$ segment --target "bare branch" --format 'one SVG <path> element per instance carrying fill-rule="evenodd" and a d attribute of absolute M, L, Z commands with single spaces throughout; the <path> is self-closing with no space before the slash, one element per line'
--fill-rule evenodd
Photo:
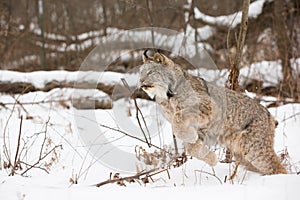
<path fill-rule="evenodd" d="M 16 152 L 15 157 L 14 163 L 12 168 L 11 173 L 11 174 L 9 175 L 14 176 L 15 172 L 15 171 L 17 168 L 19 155 L 20 145 L 21 138 L 22 128 L 23 116 L 21 116 L 21 119 L 19 129 L 18 140 Z"/>
<path fill-rule="evenodd" d="M 161 169 L 163 170 L 155 169 L 151 169 L 151 170 L 138 173 L 132 176 L 123 177 L 119 178 L 111 178 L 106 181 L 101 182 L 96 184 L 95 186 L 98 187 L 100 187 L 107 184 L 120 183 L 122 183 L 123 187 L 124 186 L 126 185 L 122 182 L 126 181 L 130 183 L 131 182 L 135 182 L 137 180 L 142 180 L 148 178 L 152 178 L 150 177 L 156 175 L 165 171 L 167 171 L 167 169 Z M 143 177 L 144 176 L 146 177 Z"/>
<path fill-rule="evenodd" d="M 134 100 L 133 98 L 136 110 L 136 117 L 140 128 L 144 136 L 145 140 L 148 145 L 148 147 L 151 147 L 151 138 L 149 130 L 146 123 L 143 115 L 140 109 L 137 104 L 135 97 Z M 139 118 L 139 114 L 141 115 L 142 119 L 148 134 L 149 140 L 149 142 L 146 135 L 143 129 Z"/>
<path fill-rule="evenodd" d="M 280 123 L 284 122 L 292 118 L 294 118 L 298 115 L 300 115 L 300 112 L 298 112 L 282 120 Z"/>
<path fill-rule="evenodd" d="M 195 170 L 195 172 L 203 173 L 214 177 L 220 182 L 221 185 L 222 183 L 222 182 L 220 178 L 216 176 L 216 174 L 208 172 L 201 170 Z"/>
<path fill-rule="evenodd" d="M 238 14 L 238 12 L 237 12 L 233 19 L 234 20 L 232 20 L 227 32 L 226 40 L 226 44 L 229 57 L 229 62 L 232 63 L 233 63 L 232 59 L 229 52 L 230 46 L 229 41 L 230 43 L 230 34 L 232 25 L 236 18 Z"/>
<path fill-rule="evenodd" d="M 37 166 L 38 164 L 50 154 L 57 148 L 59 147 L 62 148 L 62 145 L 57 145 L 55 146 L 48 152 L 43 156 L 38 159 L 33 165 L 30 165 L 26 164 L 30 167 L 28 168 L 23 172 L 21 174 L 22 176 L 27 173 L 27 172 L 33 168 L 40 168 L 41 170 L 41 167 Z M 25 164 L 27 163 L 22 162 Z"/>
<path fill-rule="evenodd" d="M 231 64 L 231 68 L 230 73 L 228 79 L 226 83 L 228 88 L 232 89 L 233 90 L 238 91 L 239 87 L 239 81 L 238 83 L 239 73 L 239 67 L 242 59 L 244 43 L 247 31 L 248 25 L 248 14 L 250 2 L 250 0 L 244 0 L 243 2 L 242 15 L 242 20 L 240 25 L 240 29 L 237 41 L 237 45 L 235 57 L 234 62 L 231 61 L 230 66 Z"/>
<path fill-rule="evenodd" d="M 49 174 L 48 170 L 39 166 L 35 165 L 32 165 L 23 161 L 19 161 L 20 164 L 23 164 L 30 167 L 30 169 L 37 168 L 35 169 L 40 169 L 44 171 L 48 174 Z M 22 174 L 23 176 L 23 173 Z"/>
<path fill-rule="evenodd" d="M 144 136 L 146 142 L 149 148 L 151 147 L 151 139 L 149 130 L 147 126 L 147 124 L 141 111 L 137 104 L 136 99 L 137 98 L 133 98 L 136 110 L 136 118 L 138 122 L 140 129 L 142 132 Z M 143 130 L 142 125 L 140 121 L 139 115 L 141 115 L 142 120 L 145 126 L 147 133 L 148 133 L 149 141 L 148 140 L 148 139 L 145 132 L 144 133 L 144 128 Z M 131 93 L 130 88 L 128 84 L 124 78 L 121 79 L 121 80 L 126 88 L 127 88 L 131 95 Z"/>
<path fill-rule="evenodd" d="M 153 27 L 154 26 L 153 22 L 153 18 L 151 12 L 149 2 L 149 0 L 146 0 L 146 6 L 148 18 L 149 18 L 150 26 Z M 154 32 L 152 27 L 151 31 L 151 37 L 153 49 L 155 47 Z"/>
<path fill-rule="evenodd" d="M 124 135 L 137 140 L 144 143 L 148 144 L 147 142 L 140 138 L 129 134 L 121 130 L 111 127 L 108 126 L 103 124 L 99 124 L 99 126 L 118 132 L 124 134 Z M 156 145 L 152 144 L 151 143 L 151 147 L 154 147 L 165 152 L 169 154 L 173 154 L 170 152 L 169 152 L 166 150 Z"/>
<path fill-rule="evenodd" d="M 244 0 L 243 3 L 242 17 L 241 22 L 239 34 L 237 44 L 237 50 L 235 58 L 235 66 L 238 70 L 240 64 L 243 52 L 244 43 L 247 31 L 248 25 L 248 14 L 250 2 L 250 0 Z"/>
<path fill-rule="evenodd" d="M 175 150 L 175 154 L 178 155 L 178 148 L 176 136 L 173 134 L 173 141 Z"/>
<path fill-rule="evenodd" d="M 5 124 L 3 134 L 3 142 L 4 154 L 7 160 L 9 165 L 13 165 L 12 164 L 10 153 L 8 148 L 8 144 L 6 142 L 7 137 L 6 133 L 9 122 L 16 107 L 17 102 L 15 101 L 16 102 L 12 103 L 13 107 L 9 116 Z M 18 95 L 17 99 L 19 99 L 21 95 L 22 94 Z"/>
<path fill-rule="evenodd" d="M 50 120 L 50 119 L 49 117 L 45 125 L 44 137 L 40 150 L 39 159 L 41 160 L 42 159 L 42 155 L 43 151 L 46 141 L 47 137 L 46 138 L 47 134 L 47 130 L 48 124 Z"/>
<path fill-rule="evenodd" d="M 236 164 L 233 172 L 230 176 L 229 180 L 232 180 L 236 177 L 238 168 L 240 164 L 240 162 L 236 162 Z"/>

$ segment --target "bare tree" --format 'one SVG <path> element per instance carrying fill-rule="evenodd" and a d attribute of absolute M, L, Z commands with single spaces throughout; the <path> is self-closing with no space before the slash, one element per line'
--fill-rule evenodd
<path fill-rule="evenodd" d="M 282 73 L 283 77 L 282 82 L 282 89 L 285 94 L 283 95 L 288 96 L 294 98 L 298 98 L 300 97 L 296 97 L 295 91 L 297 86 L 295 78 L 293 75 L 293 69 L 292 69 L 290 61 L 293 55 L 292 56 L 292 51 L 291 49 L 293 45 L 291 43 L 291 39 L 288 34 L 289 30 L 288 31 L 287 16 L 289 11 L 288 8 L 288 2 L 290 1 L 282 0 L 278 0 L 274 1 L 274 28 L 276 40 L 277 48 L 278 46 L 279 56 L 280 61 L 281 59 L 282 69 Z"/>
<path fill-rule="evenodd" d="M 230 58 L 230 64 L 231 68 L 227 83 L 227 87 L 233 90 L 238 91 L 239 87 L 239 83 L 238 80 L 239 76 L 240 64 L 242 59 L 243 51 L 244 44 L 248 26 L 248 13 L 250 2 L 250 0 L 244 0 L 243 3 L 242 13 L 242 17 L 240 27 L 238 38 L 236 42 L 237 42 L 236 49 L 236 53 L 234 59 Z"/>

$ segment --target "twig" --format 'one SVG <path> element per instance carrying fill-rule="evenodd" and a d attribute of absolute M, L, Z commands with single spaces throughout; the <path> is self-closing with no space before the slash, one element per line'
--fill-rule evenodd
<path fill-rule="evenodd" d="M 84 170 L 84 165 L 92 147 L 93 146 L 90 146 L 84 157 L 79 170 L 78 173 L 79 174 L 76 174 L 74 181 L 75 184 L 78 184 L 79 180 L 79 179 L 82 175 L 86 174 L 87 177 L 88 171 L 91 167 L 92 167 L 94 163 L 98 161 L 98 159 L 93 160 L 91 161 L 89 166 L 85 169 Z"/>
<path fill-rule="evenodd" d="M 110 184 L 118 182 L 127 181 L 129 182 L 133 180 L 140 180 L 141 176 L 149 176 L 151 173 L 156 171 L 158 169 L 151 169 L 151 170 L 138 173 L 132 176 L 131 176 L 120 178 L 111 179 L 111 178 L 106 181 L 105 181 L 98 183 L 94 186 L 99 187 L 100 187 L 107 184 Z"/>
<path fill-rule="evenodd" d="M 197 172 L 207 174 L 216 178 L 220 183 L 221 185 L 222 183 L 221 179 L 214 174 L 212 173 L 201 170 L 195 170 L 195 172 Z"/>
<path fill-rule="evenodd" d="M 23 161 L 19 161 L 20 164 L 23 164 L 30 167 L 32 168 L 30 169 L 35 168 L 40 169 L 44 171 L 48 174 L 49 174 L 48 170 L 39 166 L 34 165 L 36 166 L 30 164 Z M 23 175 L 23 174 L 24 173 L 20 174 Z"/>
<path fill-rule="evenodd" d="M 11 174 L 9 175 L 14 176 L 15 172 L 15 171 L 17 168 L 19 154 L 20 144 L 22 129 L 23 117 L 21 114 L 21 119 L 19 129 L 18 141 L 17 146 L 15 157 L 13 166 L 11 172 Z"/>
<path fill-rule="evenodd" d="M 240 182 L 240 184 L 244 184 L 243 183 L 246 177 L 248 171 L 246 170 L 245 170 L 242 178 Z"/>
<path fill-rule="evenodd" d="M 142 132 L 146 142 L 149 148 L 151 147 L 151 138 L 149 130 L 147 126 L 147 124 L 141 111 L 137 104 L 136 99 L 137 98 L 133 98 L 136 110 L 136 118 L 138 122 L 140 129 Z M 149 142 L 148 140 L 145 132 L 140 121 L 139 115 L 141 115 L 141 117 L 145 126 L 147 132 L 149 137 Z M 124 85 L 128 90 L 131 94 L 130 88 L 128 84 L 124 78 L 121 78 L 121 80 Z"/>
<path fill-rule="evenodd" d="M 229 180 L 233 180 L 237 174 L 237 171 L 240 164 L 241 163 L 237 161 L 233 172 L 230 177 Z"/>
<path fill-rule="evenodd" d="M 136 110 L 136 117 L 140 128 L 144 136 L 145 140 L 148 145 L 149 149 L 151 146 L 151 138 L 150 133 L 145 120 L 143 115 L 140 109 L 137 104 L 135 97 L 134 100 L 133 98 Z M 139 114 L 141 115 L 142 119 L 148 134 L 149 140 L 149 142 L 146 135 L 146 134 L 143 129 L 139 118 Z"/>
<path fill-rule="evenodd" d="M 40 150 L 38 160 L 33 164 L 29 164 L 25 162 L 21 161 L 18 162 L 24 164 L 28 167 L 25 171 L 21 173 L 22 176 L 28 172 L 30 170 L 34 168 L 38 168 L 43 170 L 49 173 L 47 170 L 37 165 L 43 160 L 57 148 L 59 147 L 62 148 L 62 145 L 57 145 L 55 146 L 43 156 L 44 147 L 46 143 L 47 136 L 47 132 L 48 124 L 50 120 L 50 118 L 49 118 L 46 123 L 45 126 L 44 137 Z"/>
<path fill-rule="evenodd" d="M 149 176 L 150 177 L 158 174 L 162 172 L 167 171 L 168 178 L 170 179 L 170 174 L 168 169 L 166 168 L 159 170 L 156 171 L 155 169 L 154 173 Z"/>
<path fill-rule="evenodd" d="M 250 0 L 244 0 L 243 2 L 242 15 L 241 23 L 238 37 L 237 41 L 237 45 L 235 57 L 234 62 L 231 61 L 231 57 L 230 59 L 230 63 L 231 67 L 230 73 L 228 77 L 227 83 L 227 87 L 233 90 L 237 91 L 238 89 L 239 84 L 238 80 L 239 76 L 239 68 L 242 58 L 244 43 L 247 31 L 248 25 L 248 15 Z M 229 38 L 229 37 L 230 36 L 226 37 Z M 229 87 L 228 85 L 229 83 Z"/>
<path fill-rule="evenodd" d="M 170 169 L 171 165 L 175 168 L 186 162 L 186 158 L 185 155 L 178 156 L 177 154 L 177 156 L 172 158 L 169 162 L 166 167 L 160 168 L 155 168 L 148 171 L 143 171 L 136 174 L 132 176 L 124 177 L 119 177 L 119 173 L 115 173 L 117 174 L 112 178 L 111 174 L 109 179 L 105 181 L 95 184 L 96 187 L 100 187 L 107 184 L 111 184 L 116 183 L 122 186 L 126 186 L 124 182 L 125 181 L 130 182 L 128 183 L 134 182 L 140 180 L 145 184 L 149 182 L 149 179 L 153 182 L 152 176 L 156 175 L 165 171 L 166 171 L 169 179 L 170 179 L 170 174 L 168 170 Z M 101 126 L 108 129 L 123 133 L 125 135 L 146 143 L 145 141 L 141 139 L 134 136 L 132 136 L 125 132 L 114 128 L 99 124 Z M 154 147 L 161 150 L 162 151 L 170 154 L 173 155 L 173 154 L 155 145 L 151 145 Z M 175 160 L 176 164 L 172 164 Z"/>
<path fill-rule="evenodd" d="M 236 68 L 238 69 L 240 64 L 243 52 L 244 43 L 247 31 L 248 25 L 248 14 L 250 2 L 250 0 L 244 0 L 243 3 L 242 16 L 240 28 L 237 44 L 237 50 L 235 58 L 235 63 L 234 63 Z"/>
<path fill-rule="evenodd" d="M 130 137 L 144 143 L 148 144 L 147 142 L 140 138 L 129 134 L 121 130 L 111 127 L 108 126 L 103 124 L 99 124 L 100 127 L 101 125 L 101 127 L 109 129 L 123 134 L 126 136 Z M 156 145 L 152 144 L 151 143 L 151 147 L 154 147 L 165 152 L 169 154 L 173 154 L 170 152 L 169 152 L 162 148 Z"/>
<path fill-rule="evenodd" d="M 47 133 L 48 124 L 50 120 L 50 117 L 49 117 L 45 124 L 44 138 L 42 143 L 40 151 L 39 158 L 40 160 L 42 157 L 42 155 L 45 143 L 46 143 Z"/>
<path fill-rule="evenodd" d="M 17 103 L 16 100 L 13 104 L 12 102 L 13 107 L 9 116 L 5 124 L 3 134 L 3 142 L 4 154 L 7 160 L 9 165 L 13 164 L 11 162 L 11 160 L 10 153 L 8 149 L 8 147 L 6 141 L 6 132 L 8 125 L 13 113 L 14 113 L 14 111 Z M 21 95 L 22 94 L 18 95 L 17 99 L 21 96 Z"/>
<path fill-rule="evenodd" d="M 227 50 L 229 57 L 229 62 L 232 63 L 233 63 L 231 56 L 229 55 L 230 43 L 229 45 L 230 40 L 230 36 L 231 28 L 233 24 L 233 23 L 235 20 L 238 14 L 238 13 L 237 11 L 233 19 L 234 20 L 232 20 L 227 32 L 226 40 Z"/>
<path fill-rule="evenodd" d="M 284 122 L 288 120 L 297 116 L 298 115 L 300 115 L 300 112 L 298 112 L 282 120 L 282 121 L 279 123 Z"/>
<path fill-rule="evenodd" d="M 178 148 L 176 136 L 173 134 L 173 141 L 175 150 L 175 154 L 178 155 Z"/>
<path fill-rule="evenodd" d="M 79 116 L 81 117 L 92 122 L 97 124 L 101 127 L 114 131 L 124 134 L 124 135 L 137 140 L 146 144 L 148 144 L 144 140 L 138 137 L 131 135 L 128 133 L 126 133 L 126 132 L 119 129 L 115 128 L 102 124 L 101 124 L 98 122 L 89 118 L 84 116 Z M 174 154 L 156 145 L 152 144 L 151 143 L 151 147 L 153 147 L 165 152 L 172 155 Z M 73 149 L 73 146 L 71 145 L 69 141 L 65 139 L 65 140 Z M 75 149 L 73 150 L 77 152 L 75 148 L 74 148 Z M 79 152 L 78 155 L 80 156 Z M 54 131 L 56 130 L 54 129 L 53 129 Z"/>
<path fill-rule="evenodd" d="M 36 161 L 33 165 L 29 165 L 28 164 L 26 165 L 31 166 L 25 170 L 25 171 L 21 173 L 22 176 L 27 173 L 27 172 L 33 168 L 40 168 L 41 170 L 41 167 L 37 166 L 40 162 L 44 159 L 57 148 L 59 147 L 62 148 L 62 145 L 57 145 L 55 146 L 48 152 L 43 156 Z M 21 162 L 25 164 L 27 163 Z"/>
<path fill-rule="evenodd" d="M 154 49 L 155 45 L 154 35 L 153 26 L 154 26 L 153 21 L 152 15 L 150 9 L 149 0 L 146 0 L 146 8 L 148 17 L 150 22 L 151 32 L 151 38 L 152 46 Z"/>

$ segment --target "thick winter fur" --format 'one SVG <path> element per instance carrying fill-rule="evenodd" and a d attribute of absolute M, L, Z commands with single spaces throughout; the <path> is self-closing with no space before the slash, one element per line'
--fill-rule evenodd
<path fill-rule="evenodd" d="M 273 148 L 274 140 L 274 130 L 276 121 L 270 114 L 266 108 L 250 98 L 242 94 L 220 87 L 215 86 L 198 77 L 189 74 L 171 60 L 161 53 L 157 53 L 152 57 L 148 57 L 145 52 L 143 56 L 144 63 L 141 67 L 140 74 L 140 87 L 161 106 L 166 118 L 171 122 L 174 135 L 184 142 L 187 152 L 191 155 L 206 162 L 212 166 L 216 165 L 217 158 L 214 152 L 210 151 L 208 147 L 212 145 L 220 145 L 229 149 L 233 152 L 235 159 L 245 166 L 246 169 L 263 174 L 272 174 L 287 173 L 286 169 L 282 166 Z"/>

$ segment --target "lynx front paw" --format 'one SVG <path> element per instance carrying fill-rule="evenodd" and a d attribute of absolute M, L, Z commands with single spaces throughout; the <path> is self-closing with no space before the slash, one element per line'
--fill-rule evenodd
<path fill-rule="evenodd" d="M 186 143 L 185 145 L 187 153 L 192 156 L 200 160 L 202 160 L 211 166 L 215 166 L 217 163 L 217 157 L 215 153 L 211 151 L 205 146 L 200 143 L 200 141 L 198 141 L 194 144 L 192 144 Z"/>
<path fill-rule="evenodd" d="M 174 131 L 174 135 L 178 138 L 184 142 L 193 144 L 194 143 L 198 140 L 198 136 L 197 132 L 194 128 L 190 127 L 184 130 L 180 130 L 179 128 L 179 130 L 175 128 L 173 129 Z"/>
<path fill-rule="evenodd" d="M 202 159 L 202 160 L 212 167 L 216 165 L 218 161 L 217 158 L 216 154 L 213 152 L 209 152 L 209 154 Z"/>

